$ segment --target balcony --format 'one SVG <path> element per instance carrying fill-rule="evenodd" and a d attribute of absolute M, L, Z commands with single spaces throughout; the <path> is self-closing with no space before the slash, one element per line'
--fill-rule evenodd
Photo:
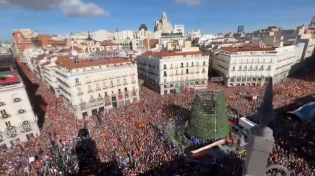
<path fill-rule="evenodd" d="M 81 104 L 80 102 L 80 106 L 81 110 L 83 110 L 87 109 L 87 105 L 86 102 L 82 102 Z"/>
<path fill-rule="evenodd" d="M 94 92 L 94 90 L 90 89 L 89 88 L 88 93 Z"/>
<path fill-rule="evenodd" d="M 137 96 L 137 91 L 133 90 L 135 91 L 132 91 L 132 96 L 135 97 Z"/>
<path fill-rule="evenodd" d="M 97 91 L 101 90 L 100 86 L 99 88 L 98 86 L 95 90 Z"/>
<path fill-rule="evenodd" d="M 121 93 L 122 92 L 118 93 L 118 99 L 120 100 L 124 98 L 123 94 Z"/>
<path fill-rule="evenodd" d="M 133 80 L 133 81 L 130 82 L 133 84 L 135 84 L 137 82 Z"/>
<path fill-rule="evenodd" d="M 95 107 L 97 104 L 96 99 L 92 98 L 94 99 L 90 99 L 89 102 L 89 103 L 91 107 Z"/>
<path fill-rule="evenodd" d="M 111 102 L 110 99 L 106 99 L 105 102 L 105 106 L 111 106 Z"/>
<path fill-rule="evenodd" d="M 110 96 L 106 94 L 105 95 L 105 99 L 110 99 Z"/>
<path fill-rule="evenodd" d="M 32 129 L 30 123 L 28 121 L 24 121 L 26 122 L 23 122 L 22 126 L 20 128 L 22 133 L 26 133 L 32 131 Z"/>
<path fill-rule="evenodd" d="M 102 97 L 98 97 L 97 99 L 97 103 L 98 105 L 102 105 L 104 102 L 104 98 Z"/>
<path fill-rule="evenodd" d="M 16 127 L 14 126 L 8 126 L 6 129 L 7 135 L 9 138 L 13 138 L 17 136 L 18 134 L 16 130 Z"/>
<path fill-rule="evenodd" d="M 103 89 L 107 89 L 108 87 L 109 86 L 104 86 Z"/>
<path fill-rule="evenodd" d="M 85 94 L 81 91 L 80 91 L 76 93 L 78 94 L 76 95 L 81 95 Z"/>
<path fill-rule="evenodd" d="M 126 92 L 124 92 L 124 96 L 125 98 L 129 98 L 129 94 L 126 90 Z"/>
<path fill-rule="evenodd" d="M 118 83 L 115 85 L 120 86 L 121 86 L 121 83 Z"/>
<path fill-rule="evenodd" d="M 128 85 L 128 82 L 124 82 L 123 85 Z"/>

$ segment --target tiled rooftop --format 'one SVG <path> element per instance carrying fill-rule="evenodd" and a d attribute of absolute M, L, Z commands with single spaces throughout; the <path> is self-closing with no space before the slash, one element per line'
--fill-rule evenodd
<path fill-rule="evenodd" d="M 243 48 L 239 47 L 241 48 L 237 47 L 222 47 L 220 50 L 231 52 L 243 52 L 258 51 L 275 51 L 275 48 L 268 48 L 252 47 L 241 47 Z"/>
<path fill-rule="evenodd" d="M 77 63 L 76 63 L 72 60 L 71 60 L 69 56 L 58 56 L 58 59 L 56 60 L 56 64 L 60 65 L 68 69 L 74 69 L 88 67 L 103 65 L 108 65 L 112 64 L 117 65 L 125 63 L 131 63 L 128 59 L 124 58 L 115 58 L 103 60 L 96 60 L 92 61 L 83 59 L 78 60 L 81 62 Z"/>
<path fill-rule="evenodd" d="M 202 54 L 202 52 L 201 51 L 185 52 L 168 52 L 166 51 L 156 52 L 149 51 L 141 55 L 148 57 L 158 58 L 162 59 L 166 57 L 178 56 L 182 56 L 184 57 L 188 55 L 192 55 L 201 56 Z"/>

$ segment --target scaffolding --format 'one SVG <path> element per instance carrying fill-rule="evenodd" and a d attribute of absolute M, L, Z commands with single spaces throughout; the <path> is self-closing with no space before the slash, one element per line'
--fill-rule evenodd
<path fill-rule="evenodd" d="M 192 112 L 188 122 L 187 133 L 192 136 L 199 138 L 202 140 L 209 140 L 214 141 L 222 139 L 228 136 L 228 133 L 231 131 L 228 129 L 227 110 L 224 92 L 220 91 L 198 90 L 195 93 L 195 98 L 193 104 Z"/>

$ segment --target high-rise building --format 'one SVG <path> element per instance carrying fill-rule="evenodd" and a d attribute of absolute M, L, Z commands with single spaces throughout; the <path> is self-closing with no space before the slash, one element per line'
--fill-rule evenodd
<path fill-rule="evenodd" d="M 16 68 L 12 54 L 0 54 L 0 147 L 3 146 L 10 147 L 21 142 L 29 140 L 30 138 L 38 136 L 40 133 L 37 123 L 37 119 L 34 113 L 26 91 L 25 86 L 17 72 Z"/>
<path fill-rule="evenodd" d="M 243 33 L 244 31 L 244 25 L 239 25 L 238 28 L 238 30 L 237 30 L 239 34 Z"/>
<path fill-rule="evenodd" d="M 188 135 L 193 136 L 201 140 L 206 141 L 216 141 L 227 137 L 230 133 L 231 128 L 228 123 L 228 111 L 226 105 L 225 93 L 222 91 L 215 91 L 197 90 L 195 96 L 193 103 L 192 112 L 190 117 L 188 123 L 186 131 Z"/>

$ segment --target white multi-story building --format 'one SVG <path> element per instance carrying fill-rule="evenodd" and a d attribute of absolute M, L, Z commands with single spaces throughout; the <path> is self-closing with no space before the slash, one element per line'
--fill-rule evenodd
<path fill-rule="evenodd" d="M 114 33 L 104 30 L 100 30 L 96 31 L 90 34 L 91 37 L 96 41 L 103 42 L 101 41 L 108 40 L 113 40 L 114 38 Z"/>
<path fill-rule="evenodd" d="M 44 50 L 41 49 L 41 48 L 33 46 L 31 46 L 29 47 L 23 51 L 23 55 L 21 56 L 20 57 L 21 62 L 25 64 L 30 65 L 31 63 L 31 58 L 36 57 L 39 55 L 44 54 Z"/>
<path fill-rule="evenodd" d="M 75 59 L 73 60 L 68 56 L 59 56 L 56 62 L 56 69 L 55 67 L 56 77 L 60 90 L 60 94 L 68 108 L 77 118 L 81 119 L 107 109 L 124 106 L 139 100 L 139 87 L 137 75 L 137 65 L 123 58 L 88 61 L 90 62 Z"/>
<path fill-rule="evenodd" d="M 134 33 L 136 39 L 152 39 L 154 38 L 154 34 L 153 32 L 148 30 L 146 32 L 146 30 L 142 28 L 143 29 L 141 29 L 137 32 Z"/>
<path fill-rule="evenodd" d="M 176 42 L 176 43 L 180 48 L 184 47 L 185 41 L 185 36 L 184 38 L 183 34 L 177 34 L 169 33 L 165 33 L 163 34 L 162 34 L 159 40 L 159 42 L 161 46 L 160 50 L 161 49 L 166 49 L 168 44 L 168 43 L 172 43 Z"/>
<path fill-rule="evenodd" d="M 185 33 L 184 25 L 175 25 L 174 30 L 173 28 L 172 33 L 180 33 L 184 35 Z"/>
<path fill-rule="evenodd" d="M 193 88 L 203 88 L 207 85 L 208 75 L 208 70 L 209 60 L 208 56 L 202 56 L 202 53 L 199 51 L 188 51 L 186 52 L 147 52 L 142 55 L 137 56 L 138 66 L 138 71 L 140 78 L 144 79 L 144 84 L 148 87 L 163 95 L 171 93 L 176 93 Z"/>
<path fill-rule="evenodd" d="M 134 32 L 130 30 L 124 30 L 122 31 L 118 31 L 113 34 L 115 40 L 123 40 L 130 39 L 134 39 Z"/>
<path fill-rule="evenodd" d="M 5 146 L 9 148 L 21 142 L 24 142 L 28 140 L 33 137 L 36 137 L 40 135 L 40 133 L 37 122 L 37 118 L 34 113 L 26 91 L 25 86 L 22 81 L 18 74 L 15 66 L 13 57 L 9 55 L 0 55 L 0 77 L 2 78 L 0 82 L 0 146 Z"/>
<path fill-rule="evenodd" d="M 35 31 L 31 29 L 21 29 L 20 31 L 25 38 L 30 39 L 38 36 L 38 33 Z"/>
<path fill-rule="evenodd" d="M 200 38 L 202 35 L 201 31 L 199 29 L 195 29 L 189 32 L 189 36 L 190 40 L 194 40 L 196 38 Z"/>
<path fill-rule="evenodd" d="M 267 82 L 267 79 L 273 77 L 273 83 L 277 83 L 287 78 L 292 65 L 298 61 L 302 55 L 304 45 L 305 44 L 301 43 L 297 45 L 286 46 L 278 48 L 269 48 L 257 46 L 251 46 L 245 45 L 240 48 L 235 47 L 233 48 L 222 48 L 214 54 L 213 61 L 213 68 L 219 72 L 225 79 L 226 86 L 231 86 L 246 85 L 250 86 L 255 85 L 262 85 Z"/>
<path fill-rule="evenodd" d="M 57 41 L 62 40 L 69 39 L 69 35 L 52 35 L 52 40 L 56 40 Z"/>

